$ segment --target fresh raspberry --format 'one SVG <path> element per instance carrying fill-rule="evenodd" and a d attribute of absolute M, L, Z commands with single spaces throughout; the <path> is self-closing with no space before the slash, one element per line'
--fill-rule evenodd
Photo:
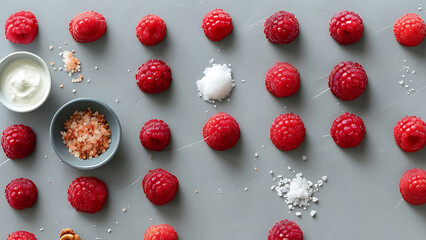
<path fill-rule="evenodd" d="M 70 185 L 68 191 L 68 200 L 72 206 L 78 211 L 92 214 L 97 212 L 101 210 L 105 204 L 107 199 L 108 193 L 107 187 L 105 183 L 101 180 L 95 177 L 79 177 L 74 180 Z"/>
<path fill-rule="evenodd" d="M 155 226 L 156 225 L 151 225 L 147 230 L 144 235 L 144 240 L 178 240 L 177 234 L 175 231 L 173 227 L 167 224 L 162 224 Z"/>
<path fill-rule="evenodd" d="M 425 146 L 426 142 L 426 126 L 425 122 L 421 119 L 415 116 L 406 116 L 399 121 L 394 128 L 394 137 L 397 144 L 403 151 L 408 152 L 414 152 L 420 150 Z"/>
<path fill-rule="evenodd" d="M 6 186 L 5 193 L 6 198 L 9 204 L 12 208 L 20 210 L 32 207 L 37 199 L 38 191 L 36 186 L 31 180 L 24 178 L 19 178 L 13 180 Z"/>
<path fill-rule="evenodd" d="M 18 44 L 29 44 L 34 40 L 37 35 L 38 31 L 38 24 L 37 20 L 32 12 L 28 11 L 21 11 L 13 14 L 6 20 L 5 29 L 5 34 L 7 39 L 13 43 Z"/>
<path fill-rule="evenodd" d="M 19 231 L 9 234 L 7 240 L 37 240 L 37 239 L 34 234 L 26 231 Z"/>
<path fill-rule="evenodd" d="M 266 89 L 272 94 L 277 97 L 287 97 L 296 94 L 300 86 L 300 75 L 298 71 L 295 67 L 290 64 L 286 62 L 278 62 L 274 65 L 267 71 L 265 81 Z"/>
<path fill-rule="evenodd" d="M 286 219 L 278 222 L 269 230 L 268 240 L 303 240 L 303 233 L 299 226 L 294 222 Z"/>
<path fill-rule="evenodd" d="M 21 159 L 26 157 L 34 151 L 36 138 L 35 134 L 31 128 L 22 124 L 17 125 L 13 125 L 8 127 L 3 131 L 1 140 L 1 144 L 5 153 L 7 157 L 13 160 L 16 159 Z"/>
<path fill-rule="evenodd" d="M 350 11 L 343 11 L 334 15 L 331 19 L 329 23 L 329 31 L 332 38 L 341 44 L 352 44 L 359 41 L 363 34 L 364 27 L 363 22 L 361 18 L 357 13 Z"/>
<path fill-rule="evenodd" d="M 139 20 L 139 21 L 136 27 L 136 35 L 138 39 L 142 44 L 150 46 L 155 45 L 161 42 L 164 38 L 166 34 L 167 30 L 166 25 L 163 19 L 162 20 L 159 16 L 153 15 L 148 15 Z"/>
<path fill-rule="evenodd" d="M 395 22 L 394 27 L 394 34 L 397 41 L 401 44 L 407 46 L 417 46 L 422 42 L 425 37 L 426 33 L 426 29 L 425 23 L 422 18 L 417 15 L 412 13 L 409 13 L 404 15 Z"/>
<path fill-rule="evenodd" d="M 348 61 L 344 61 L 335 66 L 329 76 L 329 80 L 328 84 L 331 91 L 335 96 L 342 100 L 353 100 L 359 97 L 363 93 L 366 88 L 367 84 L 367 75 L 365 71 L 361 65 L 355 62 Z"/>
<path fill-rule="evenodd" d="M 338 146 L 345 148 L 355 147 L 359 145 L 363 139 L 366 131 L 364 123 L 362 119 L 356 115 L 349 113 L 344 113 L 335 119 L 330 129 L 330 133 L 333 139 Z"/>
<path fill-rule="evenodd" d="M 168 89 L 172 80 L 171 71 L 170 67 L 164 62 L 160 60 L 154 60 L 149 60 L 145 63 L 140 66 L 136 75 L 135 76 L 137 81 L 137 85 L 138 85 L 141 91 L 148 93 L 158 93 L 164 91 Z"/>
<path fill-rule="evenodd" d="M 146 148 L 150 150 L 156 151 L 160 151 L 167 147 L 170 141 L 170 129 L 168 125 L 164 121 L 155 119 L 151 119 L 145 123 L 140 132 L 139 137 L 142 145 Z"/>
<path fill-rule="evenodd" d="M 405 172 L 402 176 L 399 183 L 399 188 L 401 193 L 404 200 L 411 204 L 416 205 L 421 205 L 426 203 L 426 171 L 422 169 L 417 169 L 413 168 Z"/>
<path fill-rule="evenodd" d="M 215 41 L 219 41 L 221 40 L 231 33 L 233 29 L 232 19 L 230 15 L 228 13 L 221 9 L 215 9 L 204 16 L 202 23 L 202 30 L 203 28 L 205 34 L 210 40 Z"/>
<path fill-rule="evenodd" d="M 213 149 L 221 151 L 229 149 L 236 145 L 240 137 L 240 130 L 239 125 L 235 119 L 231 115 L 221 112 L 214 115 L 208 119 L 203 128 L 203 133 L 204 141 Z"/>
<path fill-rule="evenodd" d="M 275 13 L 268 18 L 266 20 L 264 24 L 264 32 L 268 40 L 273 43 L 280 44 L 287 44 L 291 42 L 298 36 L 299 32 L 299 24 L 294 14 L 284 11 L 280 11 Z"/>
<path fill-rule="evenodd" d="M 277 148 L 281 150 L 288 151 L 295 149 L 302 143 L 305 137 L 305 128 L 304 124 L 302 120 L 298 115 L 291 113 L 287 113 L 285 114 L 281 114 L 277 117 L 275 119 L 270 128 L 270 138 L 272 142 Z"/>
<path fill-rule="evenodd" d="M 143 178 L 142 183 L 143 190 L 146 196 L 153 204 L 158 205 L 164 205 L 173 200 L 178 190 L 179 183 L 178 179 L 174 175 L 170 173 L 165 170 L 159 168 L 159 169 L 150 170 Z"/>
<path fill-rule="evenodd" d="M 107 27 L 105 19 L 102 14 L 92 11 L 87 11 L 81 13 L 77 15 L 70 21 L 69 26 L 69 30 L 71 35 L 75 41 L 83 43 L 93 42 L 99 39 L 105 34 Z"/>

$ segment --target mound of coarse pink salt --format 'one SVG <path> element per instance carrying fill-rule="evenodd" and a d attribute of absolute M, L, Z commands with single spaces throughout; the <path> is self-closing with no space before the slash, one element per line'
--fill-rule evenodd
<path fill-rule="evenodd" d="M 234 81 L 232 78 L 232 70 L 228 65 L 224 64 L 214 64 L 210 67 L 207 67 L 204 71 L 204 77 L 196 82 L 199 97 L 201 97 L 206 101 L 213 103 L 217 100 L 220 101 L 228 97 L 233 89 L 235 85 Z"/>

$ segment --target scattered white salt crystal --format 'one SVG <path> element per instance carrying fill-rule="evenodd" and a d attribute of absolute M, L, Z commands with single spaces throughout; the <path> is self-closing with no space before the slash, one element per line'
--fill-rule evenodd
<path fill-rule="evenodd" d="M 416 72 L 417 71 L 412 71 L 412 74 L 415 74 Z"/>
<path fill-rule="evenodd" d="M 98 70 L 98 66 L 93 67 L 96 69 L 94 70 Z"/>
<path fill-rule="evenodd" d="M 51 46 L 50 44 L 49 49 L 52 50 L 53 48 L 52 44 Z"/>
<path fill-rule="evenodd" d="M 110 233 L 113 231 L 111 229 L 107 229 L 107 232 Z"/>
<path fill-rule="evenodd" d="M 310 216 L 314 217 L 316 215 L 316 211 L 315 210 L 311 210 L 310 215 Z"/>
<path fill-rule="evenodd" d="M 276 186 L 274 184 L 272 187 L 271 185 L 271 190 L 274 190 Z"/>
<path fill-rule="evenodd" d="M 127 70 L 128 74 L 131 70 L 129 69 Z"/>
<path fill-rule="evenodd" d="M 404 59 L 403 61 L 404 63 L 408 61 Z"/>
<path fill-rule="evenodd" d="M 117 103 L 120 101 L 117 99 L 114 101 Z"/>
<path fill-rule="evenodd" d="M 292 167 L 288 166 L 288 170 L 291 170 L 291 168 Z"/>
<path fill-rule="evenodd" d="M 254 155 L 255 157 L 259 157 L 259 155 L 257 151 Z"/>
<path fill-rule="evenodd" d="M 401 79 L 398 83 L 401 85 L 405 84 L 404 83 L 403 79 L 402 81 Z"/>
<path fill-rule="evenodd" d="M 214 63 L 214 59 L 213 58 L 209 60 L 209 63 L 212 64 Z"/>
<path fill-rule="evenodd" d="M 40 228 L 40 231 L 43 231 L 44 229 L 45 228 Z"/>
<path fill-rule="evenodd" d="M 74 93 L 76 93 L 76 90 L 74 89 L 71 91 Z"/>
<path fill-rule="evenodd" d="M 124 213 L 128 210 L 125 208 L 122 209 L 123 213 Z"/>
<path fill-rule="evenodd" d="M 327 181 L 328 177 L 326 175 L 322 177 L 322 179 L 325 183 Z"/>
<path fill-rule="evenodd" d="M 273 174 L 273 170 L 271 170 L 268 172 L 272 175 Z"/>
<path fill-rule="evenodd" d="M 90 83 L 90 79 L 88 79 L 87 82 Z"/>
<path fill-rule="evenodd" d="M 214 108 L 217 108 L 217 105 L 214 105 Z"/>
<path fill-rule="evenodd" d="M 299 217 L 301 216 L 301 212 L 296 212 L 295 215 Z"/>
<path fill-rule="evenodd" d="M 227 98 L 227 102 L 230 102 L 232 100 L 229 98 Z"/>
<path fill-rule="evenodd" d="M 247 186 L 246 188 L 244 188 L 245 191 L 249 191 L 248 190 Z"/>
<path fill-rule="evenodd" d="M 317 203 L 319 199 L 316 197 L 312 197 L 312 202 L 316 203 L 316 201 Z"/>
<path fill-rule="evenodd" d="M 244 83 L 247 82 L 245 80 L 241 80 L 243 84 Z"/>
<path fill-rule="evenodd" d="M 302 160 L 305 161 L 307 160 L 307 156 L 303 155 L 302 156 Z"/>
<path fill-rule="evenodd" d="M 206 101 L 211 102 L 215 100 L 219 100 L 220 101 L 229 96 L 231 92 L 235 85 L 234 81 L 232 78 L 232 70 L 225 64 L 219 65 L 221 64 L 213 64 L 213 66 L 207 68 L 203 71 L 204 77 L 196 82 L 197 88 L 199 92 L 199 96 L 200 96 Z"/>
<path fill-rule="evenodd" d="M 405 78 L 405 75 L 402 75 L 402 78 Z"/>
<path fill-rule="evenodd" d="M 59 50 L 63 49 L 61 48 L 63 47 L 59 46 Z"/>

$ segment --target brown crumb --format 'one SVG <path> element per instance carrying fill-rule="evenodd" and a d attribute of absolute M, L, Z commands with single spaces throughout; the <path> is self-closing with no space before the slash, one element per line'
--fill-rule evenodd
<path fill-rule="evenodd" d="M 154 158 L 151 156 L 153 155 L 148 156 L 150 157 L 150 159 Z"/>

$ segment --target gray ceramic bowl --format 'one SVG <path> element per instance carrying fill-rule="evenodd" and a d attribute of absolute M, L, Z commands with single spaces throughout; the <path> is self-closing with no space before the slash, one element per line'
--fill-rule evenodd
<path fill-rule="evenodd" d="M 100 167 L 107 163 L 115 154 L 117 152 L 121 139 L 121 125 L 118 117 L 108 105 L 98 100 L 89 98 L 79 98 L 71 101 L 62 106 L 55 114 L 51 122 L 49 135 L 51 143 L 55 152 L 60 159 L 68 165 L 78 169 L 88 170 Z M 64 130 L 64 122 L 77 110 L 86 110 L 90 107 L 93 111 L 97 111 L 105 116 L 111 132 L 111 142 L 107 151 L 99 155 L 99 157 L 85 160 L 80 159 L 72 155 L 68 150 L 62 139 L 62 136 L 60 132 Z"/>

